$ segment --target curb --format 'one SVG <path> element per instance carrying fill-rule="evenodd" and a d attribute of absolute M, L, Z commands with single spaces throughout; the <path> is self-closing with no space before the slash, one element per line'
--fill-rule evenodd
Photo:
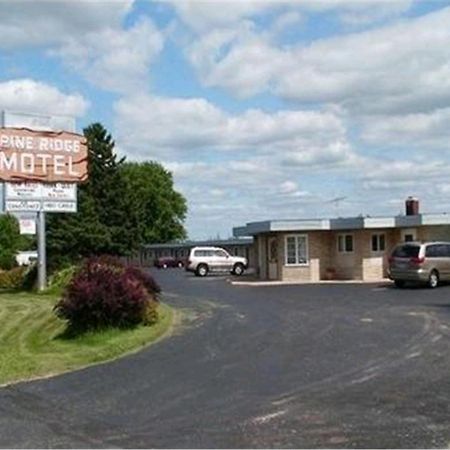
<path fill-rule="evenodd" d="M 236 286 L 249 286 L 253 287 L 274 286 L 297 285 L 325 285 L 366 284 L 385 284 L 390 285 L 391 281 L 388 279 L 379 279 L 377 280 L 372 280 L 368 281 L 364 280 L 331 280 L 309 281 L 242 281 L 237 281 L 229 280 L 229 283 Z"/>

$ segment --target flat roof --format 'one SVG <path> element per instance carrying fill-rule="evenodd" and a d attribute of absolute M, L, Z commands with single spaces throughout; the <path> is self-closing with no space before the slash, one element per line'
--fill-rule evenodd
<path fill-rule="evenodd" d="M 166 243 L 145 244 L 141 248 L 148 249 L 161 249 L 184 248 L 189 248 L 199 246 L 208 247 L 235 246 L 251 245 L 254 238 L 250 237 L 237 238 L 225 239 L 208 240 L 196 241 L 178 241 Z"/>
<path fill-rule="evenodd" d="M 450 214 L 444 213 L 436 214 L 402 215 L 387 217 L 379 217 L 363 216 L 343 218 L 319 219 L 279 220 L 273 220 L 248 223 L 244 226 L 233 228 L 233 235 L 237 237 L 244 236 L 252 236 L 263 233 L 282 231 L 310 231 L 333 230 L 354 230 L 365 229 L 388 228 L 405 228 L 429 225 L 450 225 Z"/>

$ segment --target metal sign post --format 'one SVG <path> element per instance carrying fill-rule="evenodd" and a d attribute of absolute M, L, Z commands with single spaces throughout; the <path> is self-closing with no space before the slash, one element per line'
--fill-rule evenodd
<path fill-rule="evenodd" d="M 45 212 L 41 210 L 38 212 L 37 229 L 37 234 L 38 256 L 38 275 L 37 279 L 38 283 L 38 290 L 43 291 L 46 287 L 46 266 L 47 268 L 46 259 L 46 231 Z"/>

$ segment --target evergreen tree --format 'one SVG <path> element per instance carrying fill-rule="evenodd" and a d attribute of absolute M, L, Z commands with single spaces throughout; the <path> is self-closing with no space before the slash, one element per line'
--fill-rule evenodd
<path fill-rule="evenodd" d="M 93 200 L 101 223 L 108 228 L 110 236 L 110 243 L 107 253 L 120 256 L 132 254 L 139 247 L 138 213 L 133 202 L 133 194 L 121 170 L 125 158 L 118 159 L 114 150 L 115 144 L 111 136 L 101 124 L 96 123 L 83 130 L 88 142 L 89 156 L 89 177 L 85 188 Z"/>

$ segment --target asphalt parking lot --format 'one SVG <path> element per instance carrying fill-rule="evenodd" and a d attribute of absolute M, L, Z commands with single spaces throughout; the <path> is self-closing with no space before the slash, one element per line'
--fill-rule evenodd
<path fill-rule="evenodd" d="M 110 363 L 53 378 L 0 389 L 0 447 L 109 447 L 208 448 L 327 447 L 413 448 L 448 447 L 450 440 L 450 288 L 399 290 L 385 284 L 359 284 L 258 287 L 230 285 L 224 277 L 197 278 L 178 269 L 153 272 L 163 287 L 167 302 L 180 309 L 182 318 L 170 337 L 141 352 Z"/>

